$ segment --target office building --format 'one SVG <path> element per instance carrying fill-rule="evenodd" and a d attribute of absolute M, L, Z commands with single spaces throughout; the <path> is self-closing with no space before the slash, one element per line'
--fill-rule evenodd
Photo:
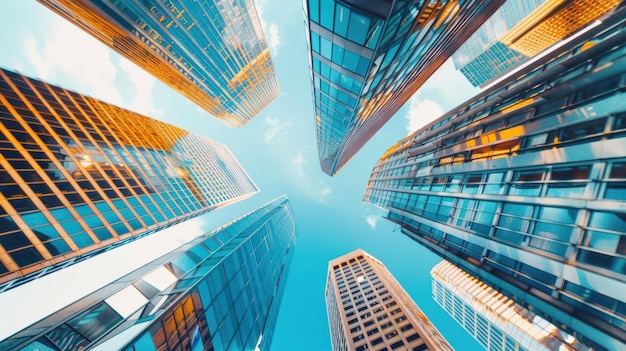
<path fill-rule="evenodd" d="M 626 9 L 622 6 L 612 15 L 522 70 L 465 102 L 423 128 L 401 140 L 384 154 L 374 168 L 363 199 L 388 210 L 388 219 L 398 224 L 402 232 L 488 285 L 562 329 L 590 347 L 611 350 L 626 349 L 626 244 L 625 187 L 626 183 L 626 99 L 624 84 L 626 80 Z"/>
<path fill-rule="evenodd" d="M 561 0 L 511 0 L 506 2 L 451 56 L 455 67 L 474 85 L 484 87 L 509 70 L 576 32 L 619 4 L 621 0 L 612 0 L 599 2 L 590 0 L 578 0 L 565 2 Z"/>
<path fill-rule="evenodd" d="M 433 299 L 467 331 L 487 350 L 517 351 L 522 350 L 545 351 L 585 351 L 590 349 L 574 338 L 560 331 L 557 327 L 526 309 L 452 264 L 444 260 L 431 269 Z"/>
<path fill-rule="evenodd" d="M 456 69 L 460 71 L 470 82 L 474 86 L 481 86 L 528 59 L 528 57 L 510 48 L 499 40 L 510 30 L 532 13 L 535 9 L 548 0 L 514 0 L 506 2 L 451 56 L 452 60 Z"/>
<path fill-rule="evenodd" d="M 332 346 L 332 351 L 348 350 L 355 351 L 372 350 L 412 350 L 416 351 L 435 350 L 454 350 L 448 343 L 382 263 L 361 249 L 358 249 L 330 261 L 325 292 Z"/>
<path fill-rule="evenodd" d="M 0 342 L 0 349 L 5 350 L 138 350 L 255 350 L 269 350 L 290 262 L 296 242 L 295 223 L 289 201 L 284 195 L 256 210 L 230 223 L 192 240 L 182 246 L 52 314 Z"/>
<path fill-rule="evenodd" d="M 56 263 L 72 262 L 87 253 L 94 254 L 130 238 L 144 235 L 158 229 L 249 197 L 259 190 L 226 146 L 176 127 L 65 89 L 9 71 L 0 69 L 0 283 L 35 272 L 42 274 L 59 267 Z M 1 286 L 0 292 L 19 282 L 12 281 Z"/>
<path fill-rule="evenodd" d="M 504 0 L 484 1 L 417 1 L 375 0 L 366 2 L 350 0 L 342 1 L 306 0 L 304 4 L 306 31 L 306 38 L 308 45 L 319 157 L 322 170 L 331 176 L 337 173 L 375 133 L 385 124 L 416 91 L 501 4 Z"/>
<path fill-rule="evenodd" d="M 279 95 L 279 88 L 275 70 L 253 0 L 186 1 L 180 0 L 119 1 L 71 0 L 39 0 L 39 2 L 97 39 L 151 74 L 229 126 L 236 127 L 244 125 Z"/>

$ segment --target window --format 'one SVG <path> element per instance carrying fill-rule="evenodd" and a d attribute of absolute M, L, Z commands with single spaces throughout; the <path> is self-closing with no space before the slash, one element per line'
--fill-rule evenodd
<path fill-rule="evenodd" d="M 367 331 L 367 335 L 370 336 L 379 332 L 378 328 L 374 328 L 374 329 Z"/>
<path fill-rule="evenodd" d="M 516 172 L 514 173 L 511 185 L 509 189 L 509 195 L 535 196 L 539 196 L 541 188 L 541 182 L 543 178 L 544 169 L 539 170 L 523 171 Z"/>
<path fill-rule="evenodd" d="M 385 338 L 388 339 L 390 339 L 398 335 L 398 332 L 394 330 L 394 331 L 391 332 L 387 334 L 385 334 Z M 389 324 L 391 324 L 390 322 Z"/>
<path fill-rule="evenodd" d="M 410 324 L 408 324 L 403 326 L 399 329 L 403 332 L 404 332 L 408 330 L 413 329 L 413 326 Z"/>
<path fill-rule="evenodd" d="M 392 344 L 391 343 L 391 348 L 395 350 L 396 349 L 401 347 L 404 346 L 404 342 L 401 340 L 397 342 L 396 342 Z"/>
<path fill-rule="evenodd" d="M 360 340 L 364 339 L 364 335 L 363 334 L 359 334 L 361 335 L 357 335 L 356 337 L 353 337 L 353 342 L 356 342 Z"/>

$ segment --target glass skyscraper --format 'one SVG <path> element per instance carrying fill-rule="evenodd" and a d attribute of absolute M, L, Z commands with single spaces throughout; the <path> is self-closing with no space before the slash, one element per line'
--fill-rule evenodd
<path fill-rule="evenodd" d="M 569 335 L 565 334 L 555 326 L 478 280 L 454 265 L 444 260 L 431 269 L 433 299 L 467 331 L 488 351 L 586 351 L 590 349 Z"/>
<path fill-rule="evenodd" d="M 456 68 L 475 86 L 485 86 L 503 73 L 538 54 L 559 41 L 571 35 L 620 3 L 620 0 L 611 0 L 599 2 L 591 0 L 580 0 L 565 2 L 558 0 L 508 0 L 451 56 Z"/>
<path fill-rule="evenodd" d="M 418 89 L 504 1 L 500 0 L 486 1 L 463 0 L 453 1 L 425 1 L 373 0 L 365 2 L 353 0 L 340 1 L 332 0 L 306 0 L 304 4 L 306 30 L 315 114 L 318 149 L 322 171 L 332 176 L 337 173 L 375 133 L 383 126 Z"/>
<path fill-rule="evenodd" d="M 453 349 L 381 262 L 360 249 L 330 260 L 326 285 L 326 303 L 333 351 L 398 350 L 424 351 L 428 350 L 449 351 Z"/>
<path fill-rule="evenodd" d="M 226 146 L 176 127 L 65 89 L 9 71 L 0 69 L 0 283 L 31 273 L 43 274 L 59 267 L 56 263 L 71 262 L 88 253 L 94 254 L 124 241 L 246 198 L 257 192 L 257 187 Z M 0 292 L 16 284 L 15 280 L 0 286 Z"/>
<path fill-rule="evenodd" d="M 165 83 L 231 127 L 238 127 L 245 124 L 278 96 L 279 88 L 275 70 L 253 0 L 184 1 L 180 0 L 157 0 L 135 1 L 103 0 L 38 0 L 44 5 L 93 36 Z"/>
<path fill-rule="evenodd" d="M 0 342 L 0 350 L 123 350 L 127 351 L 172 350 L 269 350 L 296 238 L 294 217 L 287 198 L 282 196 L 230 223 L 194 239 L 178 248 L 41 320 L 35 322 L 29 327 Z"/>
<path fill-rule="evenodd" d="M 388 219 L 398 224 L 402 232 L 495 289 L 592 347 L 610 350 L 626 349 L 626 237 L 623 232 L 626 227 L 626 91 L 626 9 L 622 5 L 617 11 L 552 53 L 462 104 L 390 148 L 374 167 L 363 198 L 388 210 Z"/>

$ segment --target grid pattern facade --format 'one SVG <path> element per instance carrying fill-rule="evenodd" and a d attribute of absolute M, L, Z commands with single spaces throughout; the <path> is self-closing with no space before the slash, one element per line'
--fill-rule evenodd
<path fill-rule="evenodd" d="M 181 0 L 154 0 L 132 1 L 108 0 L 38 0 L 44 5 L 79 27 L 150 73 L 231 127 L 238 127 L 245 124 L 278 96 L 279 88 L 274 67 L 254 4 L 252 0 L 187 1 Z"/>
<path fill-rule="evenodd" d="M 431 269 L 433 299 L 448 313 L 487 350 L 518 351 L 530 350 L 537 351 L 564 350 L 581 351 L 589 349 L 574 338 L 560 331 L 554 326 L 536 315 L 465 272 L 452 264 L 444 260 Z"/>
<path fill-rule="evenodd" d="M 475 86 L 479 86 L 527 59 L 527 57 L 513 50 L 498 40 L 534 11 L 538 7 L 548 0 L 512 0 L 506 2 L 452 55 L 452 60 L 456 68 Z"/>
<path fill-rule="evenodd" d="M 389 210 L 388 218 L 401 225 L 403 232 L 487 284 L 557 325 L 565 325 L 565 331 L 589 345 L 610 350 L 625 348 L 626 302 L 622 292 L 626 290 L 626 215 L 624 209 L 626 178 L 626 133 L 626 99 L 624 87 L 626 82 L 625 12 L 623 7 L 603 22 L 556 52 L 539 60 L 525 70 L 471 99 L 389 149 L 374 168 L 365 193 L 365 200 L 380 205 Z"/>
<path fill-rule="evenodd" d="M 369 350 L 383 351 L 392 350 L 411 350 L 415 351 L 436 350 L 452 350 L 452 348 L 430 322 L 382 263 L 362 250 L 359 249 L 330 261 L 326 289 L 326 302 L 333 350 L 354 350 L 358 351 Z"/>
<path fill-rule="evenodd" d="M 306 0 L 304 4 L 306 30 L 315 114 L 319 157 L 322 170 L 332 176 L 341 169 L 352 157 L 482 23 L 504 1 L 393 1 L 381 0 L 369 1 L 367 6 L 358 1 Z"/>
<path fill-rule="evenodd" d="M 259 190 L 226 146 L 173 126 L 91 98 L 10 71 L 0 70 L 0 283 L 33 272 L 41 273 L 51 269 L 51 265 L 194 216 L 248 197 Z"/>
<path fill-rule="evenodd" d="M 1 350 L 78 350 L 85 349 L 108 350 L 231 350 L 269 350 L 287 273 L 296 240 L 294 219 L 288 198 L 282 196 L 260 208 L 220 228 L 194 239 L 175 250 L 21 331 L 0 343 Z"/>
<path fill-rule="evenodd" d="M 555 0 L 546 2 L 504 36 L 501 41 L 512 49 L 528 57 L 533 57 L 587 25 L 618 5 L 623 1 L 619 0 L 608 0 L 604 1 L 586 0 L 575 0 L 566 2 Z"/>

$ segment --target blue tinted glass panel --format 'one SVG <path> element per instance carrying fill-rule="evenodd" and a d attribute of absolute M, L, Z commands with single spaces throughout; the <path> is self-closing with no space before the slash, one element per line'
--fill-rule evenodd
<path fill-rule="evenodd" d="M 370 62 L 369 60 L 363 57 L 359 56 L 358 67 L 357 65 L 356 73 L 362 76 L 365 76 L 367 72 Z"/>
<path fill-rule="evenodd" d="M 319 23 L 319 0 L 310 0 L 309 3 L 309 15 L 312 21 L 318 23 Z"/>
<path fill-rule="evenodd" d="M 334 14 L 334 7 L 335 3 L 334 0 L 321 0 L 321 12 L 323 15 L 321 19 L 320 24 L 327 29 L 331 31 L 333 30 Z"/>
<path fill-rule="evenodd" d="M 357 72 L 358 65 L 360 56 L 356 54 L 351 51 L 346 49 L 344 55 L 344 67 L 350 70 L 350 71 Z"/>
<path fill-rule="evenodd" d="M 355 12 L 352 12 L 349 23 L 348 34 L 348 39 L 355 42 L 360 45 L 364 45 L 366 37 L 370 23 L 370 19 L 365 16 Z"/>
<path fill-rule="evenodd" d="M 333 47 L 332 58 L 332 62 L 338 64 L 338 65 L 342 65 L 343 55 L 345 50 L 344 49 L 344 48 L 338 45 L 334 44 Z"/>
<path fill-rule="evenodd" d="M 141 338 L 136 341 L 133 345 L 136 351 L 137 350 L 144 350 L 149 351 L 156 350 L 151 336 L 149 332 L 145 332 L 141 337 Z"/>
<path fill-rule="evenodd" d="M 329 60 L 331 60 L 332 54 L 332 44 L 328 39 L 321 37 L 321 52 L 322 56 Z"/>
<path fill-rule="evenodd" d="M 54 256 L 66 253 L 70 251 L 70 249 L 68 245 L 61 239 L 58 239 L 50 242 L 44 243 L 44 245 L 49 252 Z"/>
<path fill-rule="evenodd" d="M 337 4 L 337 11 L 335 19 L 335 33 L 343 37 L 346 37 L 348 26 L 349 19 L 351 11 L 346 7 L 340 4 Z"/>
<path fill-rule="evenodd" d="M 311 32 L 311 43 L 313 51 L 319 53 L 320 51 L 320 37 L 317 33 L 313 32 Z"/>
<path fill-rule="evenodd" d="M 122 317 L 113 310 L 110 306 L 105 303 L 102 303 L 91 309 L 84 312 L 77 317 L 69 321 L 67 324 L 71 327 L 79 332 L 89 340 L 93 340 L 100 336 L 116 324 L 122 321 Z"/>
<path fill-rule="evenodd" d="M 93 244 L 93 242 L 91 238 L 86 234 L 83 233 L 72 236 L 72 239 L 76 245 L 80 248 L 83 248 L 92 244 Z"/>

